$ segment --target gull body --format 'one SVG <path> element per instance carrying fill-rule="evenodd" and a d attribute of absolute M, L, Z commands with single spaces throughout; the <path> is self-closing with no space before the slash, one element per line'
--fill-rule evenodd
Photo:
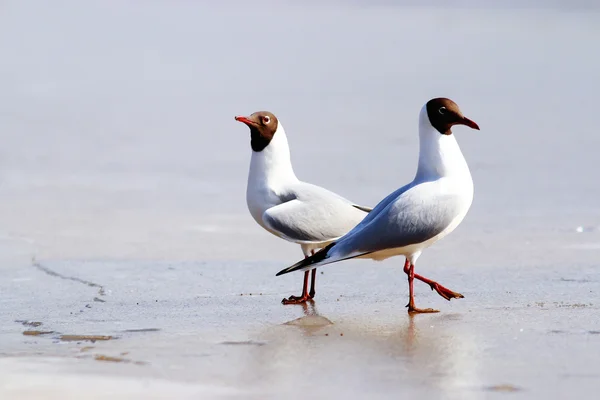
<path fill-rule="evenodd" d="M 347 234 L 314 255 L 279 272 L 278 275 L 321 266 L 353 258 L 365 258 L 380 260 L 399 255 L 406 257 L 404 270 L 409 277 L 410 298 L 408 307 L 410 312 L 432 312 L 436 310 L 420 310 L 415 307 L 412 284 L 414 278 L 424 281 L 446 299 L 464 297 L 426 278 L 414 274 L 414 266 L 422 251 L 452 232 L 465 217 L 472 203 L 473 195 L 473 183 L 467 163 L 451 130 L 453 125 L 465 125 L 475 129 L 480 129 L 474 122 L 463 116 L 456 103 L 446 98 L 435 98 L 426 103 L 419 113 L 419 159 L 416 173 L 413 181 L 396 190 L 381 201 L 364 220 Z"/>
<path fill-rule="evenodd" d="M 235 119 L 244 123 L 251 129 L 251 142 L 252 152 L 249 171 L 246 198 L 248 209 L 255 221 L 267 231 L 285 240 L 299 244 L 305 257 L 335 241 L 355 227 L 367 214 L 372 209 L 360 206 L 322 187 L 301 181 L 296 176 L 292 166 L 288 140 L 282 124 L 272 113 L 264 111 L 255 113 L 248 117 L 239 116 Z M 311 289 L 308 293 L 308 270 L 305 274 L 303 292 L 300 297 L 293 296 L 283 300 L 284 304 L 299 303 L 312 299 L 315 293 L 314 287 L 316 271 L 313 270 Z"/>

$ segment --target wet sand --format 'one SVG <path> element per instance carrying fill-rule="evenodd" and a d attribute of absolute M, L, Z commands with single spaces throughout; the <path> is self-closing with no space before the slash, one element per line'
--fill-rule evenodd
<path fill-rule="evenodd" d="M 476 274 L 447 267 L 437 268 L 434 277 L 466 295 L 464 300 L 447 302 L 423 285 L 418 286 L 418 303 L 440 308 L 441 314 L 409 316 L 405 313 L 406 282 L 398 267 L 367 269 L 359 262 L 320 274 L 317 302 L 306 306 L 280 306 L 279 301 L 298 281 L 273 279 L 272 273 L 278 264 L 237 262 L 185 263 L 100 261 L 87 264 L 83 274 L 80 263 L 53 262 L 16 271 L 0 285 L 4 299 L 0 387 L 7 398 L 35 398 L 42 393 L 52 399 L 70 396 L 133 398 L 304 398 L 309 394 L 317 398 L 388 398 L 399 395 L 421 398 L 483 398 L 511 391 L 517 398 L 560 398 L 593 392 L 598 386 L 600 367 L 596 352 L 600 345 L 600 326 L 597 269 L 581 268 L 574 274 L 556 266 L 523 270 L 516 267 L 479 269 Z M 22 335 L 33 330 L 51 332 L 37 336 Z M 85 276 L 85 282 L 71 278 Z"/>
<path fill-rule="evenodd" d="M 268 13 L 235 1 L 216 7 L 203 2 L 149 3 L 57 2 L 34 9 L 17 1 L 7 2 L 0 17 L 0 87 L 0 397 L 21 399 L 312 398 L 365 398 L 474 399 L 503 397 L 556 399 L 588 396 L 600 390 L 600 211 L 596 161 L 600 138 L 596 131 L 599 58 L 590 55 L 590 44 L 600 41 L 599 10 L 572 6 L 485 7 L 457 9 L 402 7 L 384 2 L 298 6 L 269 3 Z M 454 98 L 482 128 L 480 133 L 458 128 L 455 133 L 472 171 L 475 187 L 474 205 L 460 228 L 421 256 L 417 271 L 466 296 L 448 303 L 423 284 L 417 283 L 417 306 L 439 308 L 440 314 L 407 316 L 407 286 L 401 260 L 345 262 L 319 270 L 316 302 L 308 306 L 282 306 L 279 300 L 300 290 L 300 275 L 273 276 L 302 256 L 299 248 L 265 233 L 248 215 L 244 196 L 250 149 L 247 131 L 232 116 L 267 108 L 275 112 L 286 125 L 297 175 L 368 206 L 412 178 L 417 157 L 416 116 L 426 99 L 441 95 Z"/>

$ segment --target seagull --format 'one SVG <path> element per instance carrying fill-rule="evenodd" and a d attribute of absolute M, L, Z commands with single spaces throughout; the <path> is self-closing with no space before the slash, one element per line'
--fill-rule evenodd
<path fill-rule="evenodd" d="M 400 255 L 405 257 L 404 272 L 408 275 L 409 291 L 409 302 L 407 306 L 409 313 L 431 313 L 439 310 L 416 308 L 414 299 L 413 282 L 415 278 L 424 282 L 447 300 L 465 297 L 413 272 L 415 264 L 423 250 L 452 232 L 466 216 L 473 200 L 473 181 L 466 161 L 452 132 L 452 126 L 463 125 L 479 131 L 479 125 L 465 117 L 455 102 L 447 98 L 435 98 L 428 101 L 422 108 L 419 115 L 419 155 L 417 171 L 413 181 L 390 194 L 379 203 L 355 228 L 338 240 L 305 259 L 279 272 L 277 276 L 295 271 L 304 270 L 354 258 L 381 260 Z"/>
<path fill-rule="evenodd" d="M 300 244 L 305 257 L 335 241 L 355 227 L 373 209 L 358 205 L 324 188 L 299 180 L 293 171 L 287 137 L 282 124 L 272 112 L 260 111 L 247 116 L 236 116 L 235 120 L 244 123 L 250 128 L 252 153 L 249 172 L 246 197 L 247 205 L 250 213 L 257 223 L 269 232 L 285 240 Z M 315 295 L 316 268 L 308 268 L 304 275 L 302 295 L 282 299 L 282 304 L 300 304 L 313 299 Z M 309 269 L 312 269 L 311 286 L 310 293 L 308 289 Z"/>

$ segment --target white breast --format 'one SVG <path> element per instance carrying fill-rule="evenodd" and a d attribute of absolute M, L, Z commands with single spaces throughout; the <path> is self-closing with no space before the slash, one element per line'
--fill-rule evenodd
<path fill-rule="evenodd" d="M 266 210 L 282 203 L 279 195 L 285 191 L 286 186 L 292 185 L 298 181 L 292 167 L 288 142 L 283 126 L 279 122 L 278 127 L 269 145 L 259 152 L 252 151 L 247 187 L 246 196 L 247 205 L 251 215 L 255 219 L 258 224 L 267 229 L 262 220 L 262 216 Z"/>

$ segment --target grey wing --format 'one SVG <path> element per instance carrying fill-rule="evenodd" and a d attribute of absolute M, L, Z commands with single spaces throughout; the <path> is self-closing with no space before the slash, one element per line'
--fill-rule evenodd
<path fill-rule="evenodd" d="M 359 210 L 367 213 L 371 212 L 374 208 L 358 205 L 343 197 L 336 193 L 330 191 L 319 186 L 304 182 L 301 182 L 299 188 L 309 189 L 305 191 L 301 190 L 296 190 L 294 193 L 294 198 L 303 199 L 307 197 L 311 197 L 315 196 L 321 199 L 330 201 L 334 199 L 343 203 L 345 203 Z M 308 192 L 309 196 L 305 196 Z"/>
<path fill-rule="evenodd" d="M 268 209 L 263 215 L 263 221 L 267 227 L 283 238 L 298 243 L 317 243 L 335 240 L 347 233 L 368 214 L 347 203 L 333 200 L 329 201 L 303 201 L 299 199 L 294 199 Z"/>
<path fill-rule="evenodd" d="M 459 197 L 451 195 L 424 196 L 420 193 L 422 188 L 413 187 L 403 193 L 395 200 L 390 200 L 383 209 L 367 222 L 367 218 L 376 211 L 378 206 L 364 221 L 351 232 L 337 243 L 336 256 L 345 258 L 363 255 L 389 249 L 399 248 L 426 241 L 435 237 L 445 230 L 460 213 L 462 203 Z"/>
<path fill-rule="evenodd" d="M 412 187 L 412 183 L 404 186 L 398 189 L 387 196 L 382 200 L 373 208 L 368 211 L 369 213 L 354 229 L 355 231 L 359 229 L 370 222 L 392 202 L 398 198 L 402 194 Z"/>

